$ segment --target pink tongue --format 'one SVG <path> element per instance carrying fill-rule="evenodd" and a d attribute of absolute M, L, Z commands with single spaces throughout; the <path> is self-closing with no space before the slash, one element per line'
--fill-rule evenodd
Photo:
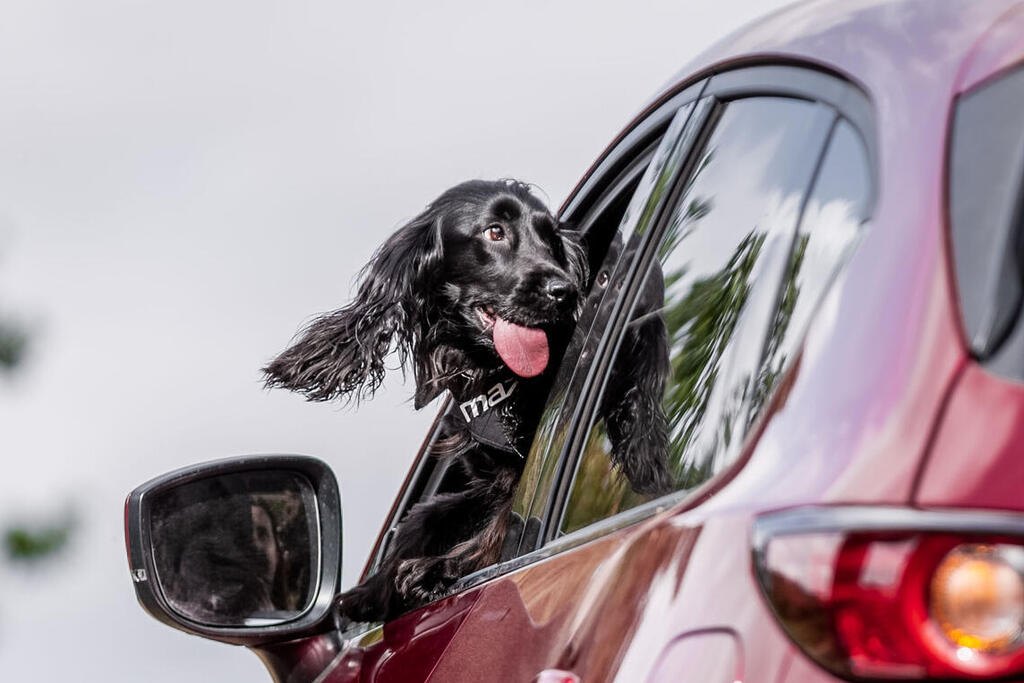
<path fill-rule="evenodd" d="M 546 335 L 543 330 L 516 325 L 496 316 L 493 328 L 493 340 L 496 351 L 504 362 L 516 375 L 526 378 L 537 376 L 543 372 L 549 362 L 549 353 Z"/>

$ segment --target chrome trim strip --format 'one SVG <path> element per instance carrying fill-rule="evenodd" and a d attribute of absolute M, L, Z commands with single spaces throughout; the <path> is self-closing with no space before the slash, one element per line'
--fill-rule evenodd
<path fill-rule="evenodd" d="M 694 489 L 684 489 L 637 506 L 558 538 L 531 552 L 511 559 L 505 562 L 489 566 L 465 576 L 456 583 L 448 594 L 457 593 L 485 582 L 491 579 L 546 559 L 647 519 L 675 507 L 693 493 Z"/>
<path fill-rule="evenodd" d="M 883 531 L 909 531 L 1024 536 L 1024 512 L 966 509 L 925 509 L 891 506 L 805 506 L 762 515 L 755 520 L 753 528 L 753 548 L 756 555 L 761 555 L 772 538 L 785 535 L 848 531 L 864 532 Z"/>

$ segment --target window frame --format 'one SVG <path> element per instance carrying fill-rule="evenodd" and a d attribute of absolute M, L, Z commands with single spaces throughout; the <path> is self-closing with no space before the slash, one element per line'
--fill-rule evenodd
<path fill-rule="evenodd" d="M 601 213 L 602 207 L 612 202 L 623 185 L 634 176 L 642 175 L 646 162 L 637 170 L 638 163 L 645 158 L 650 159 L 678 110 L 696 99 L 706 83 L 706 77 L 687 82 L 693 85 L 675 89 L 641 112 L 609 146 L 587 172 L 559 210 L 559 220 L 574 225 L 583 232 L 588 231 L 591 222 L 584 219 Z M 360 579 L 363 580 L 378 570 L 399 522 L 409 509 L 422 499 L 436 473 L 429 450 L 439 435 L 443 418 L 453 406 L 453 399 L 449 396 L 443 400 L 439 410 L 425 437 L 390 509 L 364 566 Z M 498 566 L 505 566 L 508 562 L 501 562 L 480 571 L 486 571 Z M 475 577 L 479 572 L 463 578 Z"/>
<path fill-rule="evenodd" d="M 668 191 L 654 203 L 650 221 L 646 226 L 637 226 L 637 234 L 631 237 L 639 242 L 623 275 L 624 284 L 612 306 L 611 313 L 605 327 L 596 331 L 600 338 L 592 359 L 577 362 L 575 374 L 582 377 L 578 401 L 568 408 L 570 416 L 566 425 L 568 435 L 556 461 L 556 473 L 547 491 L 538 491 L 547 497 L 542 498 L 535 494 L 530 513 L 541 521 L 537 540 L 543 544 L 562 538 L 556 533 L 561 524 L 577 464 L 585 444 L 588 429 L 614 361 L 632 305 L 643 283 L 643 275 L 652 255 L 668 211 L 675 203 L 684 179 L 692 173 L 697 156 L 693 151 L 703 149 L 708 135 L 714 128 L 722 109 L 713 98 L 701 92 L 689 116 L 696 126 L 686 126 L 671 144 L 679 147 L 677 153 L 678 167 L 672 175 Z M 624 514 L 631 521 L 630 509 L 606 519 L 617 519 Z M 611 523 L 608 530 L 619 528 L 625 524 Z M 687 102 L 680 105 L 680 110 L 691 103 Z M 649 506 L 645 504 L 637 507 L 647 510 Z"/>
<path fill-rule="evenodd" d="M 651 154 L 679 110 L 691 103 L 710 97 L 716 101 L 683 154 L 687 164 L 692 162 L 693 150 L 702 148 L 726 102 L 753 97 L 789 97 L 824 103 L 848 120 L 862 140 L 867 151 L 871 182 L 868 206 L 873 208 L 877 198 L 877 139 L 873 106 L 865 90 L 843 76 L 814 64 L 779 63 L 749 65 L 708 72 L 683 81 L 641 112 L 590 168 L 559 210 L 559 219 L 587 229 L 580 221 L 613 195 L 623 177 L 643 156 Z M 692 507 L 708 497 L 724 474 L 743 463 L 735 462 L 695 489 L 680 490 L 609 517 L 565 535 L 557 536 L 581 448 L 582 421 L 589 418 L 611 366 L 615 345 L 608 349 L 609 335 L 619 336 L 628 308 L 621 303 L 633 300 L 637 270 L 647 259 L 660 232 L 661 215 L 642 237 L 643 241 L 628 266 L 627 285 L 620 293 L 614 314 L 602 330 L 590 330 L 601 337 L 598 354 L 585 361 L 577 361 L 572 382 L 585 382 L 577 404 L 560 409 L 573 411 L 565 444 L 558 453 L 533 454 L 546 458 L 555 457 L 557 471 L 546 487 L 542 480 L 528 496 L 527 511 L 539 517 L 540 527 L 532 545 L 524 542 L 513 557 L 462 577 L 449 593 L 457 593 L 631 525 L 671 507 L 677 507 L 689 500 Z M 422 493 L 429 449 L 437 436 L 442 418 L 452 406 L 451 398 L 446 398 L 422 444 L 372 550 L 362 574 L 364 578 L 376 570 L 386 550 L 387 540 L 406 511 L 420 498 L 414 492 Z M 659 215 L 676 200 L 676 192 L 669 192 L 660 200 Z M 807 193 L 814 187 L 821 160 L 808 182 Z M 828 137 L 818 155 L 828 148 Z M 684 168 L 677 178 L 681 177 L 690 170 Z"/>
<path fill-rule="evenodd" d="M 793 227 L 794 233 L 799 229 L 804 209 L 817 178 L 839 116 L 835 110 L 818 100 L 771 93 L 743 95 L 727 100 L 711 95 L 701 98 L 708 103 L 708 111 L 686 154 L 685 167 L 668 193 L 664 196 L 657 220 L 652 222 L 631 266 L 631 279 L 620 295 L 616 310 L 605 330 L 607 352 L 601 359 L 600 376 L 588 390 L 592 392 L 592 397 L 582 415 L 582 421 L 577 425 L 575 449 L 565 460 L 564 468 L 548 519 L 551 524 L 550 537 L 554 540 L 570 536 L 611 519 L 616 519 L 606 530 L 614 530 L 654 514 L 665 506 L 657 504 L 667 498 L 679 502 L 698 491 L 705 491 L 705 484 L 718 478 L 720 473 L 731 469 L 733 462 L 728 462 L 698 485 L 680 489 L 567 532 L 562 531 L 582 457 L 599 402 L 606 388 L 607 380 L 616 362 L 625 331 L 650 268 L 657 260 L 666 228 L 680 201 L 685 198 L 689 180 L 724 114 L 732 103 L 745 100 L 778 99 L 798 101 L 816 108 L 812 130 L 818 134 L 819 145 L 804 149 L 810 172 L 800 200 L 800 208 Z M 772 284 L 763 285 L 778 306 L 781 281 L 771 290 Z M 763 350 L 767 335 L 765 328 L 763 338 L 759 340 Z M 746 435 L 734 448 L 738 453 Z"/>
<path fill-rule="evenodd" d="M 628 303 L 635 298 L 638 281 L 635 273 L 646 265 L 660 235 L 666 206 L 673 206 L 679 192 L 670 192 L 663 199 L 658 223 L 645 234 L 629 268 L 629 285 L 623 288 L 614 314 L 600 334 L 604 336 L 597 355 L 590 360 L 584 387 L 569 426 L 570 432 L 558 457 L 558 471 L 547 491 L 537 491 L 531 512 L 539 512 L 540 527 L 535 548 L 520 548 L 519 560 L 533 556 L 546 557 L 590 541 L 636 523 L 668 508 L 681 505 L 696 506 L 722 485 L 724 476 L 742 466 L 742 461 L 733 462 L 697 488 L 676 491 L 565 534 L 559 532 L 565 513 L 577 464 L 585 443 L 585 425 L 589 424 L 612 363 L 617 344 L 608 344 L 609 338 L 617 341 L 629 309 Z M 704 121 L 687 154 L 692 162 L 693 151 L 701 149 L 716 125 L 718 116 L 730 101 L 760 97 L 786 97 L 825 104 L 835 112 L 832 131 L 840 117 L 847 120 L 863 142 L 867 153 L 870 179 L 868 220 L 877 200 L 877 155 L 874 112 L 867 94 L 856 85 L 840 76 L 813 66 L 759 65 L 713 74 L 704 84 L 700 97 L 714 100 L 713 112 Z M 832 135 L 830 129 L 817 153 L 818 157 L 804 193 L 804 203 L 814 186 Z"/>

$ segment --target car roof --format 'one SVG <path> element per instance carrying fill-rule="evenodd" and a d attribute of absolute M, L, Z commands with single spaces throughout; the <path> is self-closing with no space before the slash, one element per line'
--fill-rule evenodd
<path fill-rule="evenodd" d="M 857 85 L 868 95 L 875 117 L 878 155 L 876 171 L 880 188 L 879 217 L 903 215 L 892 222 L 919 231 L 921 241 L 936 239 L 942 233 L 933 229 L 945 203 L 944 184 L 948 135 L 958 95 L 1024 61 L 1024 0 L 811 0 L 786 7 L 729 35 L 704 52 L 671 81 L 661 97 L 701 78 L 746 64 L 792 62 L 808 64 L 836 73 Z"/>
<path fill-rule="evenodd" d="M 1024 0 L 812 0 L 788 6 L 741 28 L 713 45 L 671 79 L 664 90 L 677 88 L 679 84 L 699 74 L 727 69 L 745 62 L 795 60 L 813 63 L 841 74 L 860 85 L 871 95 L 883 95 L 888 88 L 941 90 L 953 94 L 969 88 L 992 73 L 1024 59 Z"/>
<path fill-rule="evenodd" d="M 888 163 L 908 153 L 917 157 L 914 173 L 941 166 L 941 159 L 922 158 L 920 149 L 942 149 L 955 96 L 999 72 L 1024 60 L 1024 0 L 811 0 L 797 3 L 760 18 L 720 40 L 690 62 L 653 95 L 590 168 L 562 207 L 562 211 L 604 158 L 640 122 L 675 93 L 705 77 L 745 65 L 791 63 L 811 65 L 837 74 L 861 88 L 871 101 L 879 131 L 878 145 L 882 150 L 879 168 L 883 183 L 891 171 L 902 174 L 909 169 Z"/>

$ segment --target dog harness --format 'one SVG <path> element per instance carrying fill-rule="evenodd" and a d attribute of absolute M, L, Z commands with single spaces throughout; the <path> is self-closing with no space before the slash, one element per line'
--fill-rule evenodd
<path fill-rule="evenodd" d="M 519 380 L 511 379 L 497 382 L 485 392 L 458 403 L 457 415 L 466 425 L 474 439 L 491 447 L 524 457 L 509 437 L 509 430 L 507 424 L 508 409 L 513 405 L 507 403 L 519 387 Z"/>

